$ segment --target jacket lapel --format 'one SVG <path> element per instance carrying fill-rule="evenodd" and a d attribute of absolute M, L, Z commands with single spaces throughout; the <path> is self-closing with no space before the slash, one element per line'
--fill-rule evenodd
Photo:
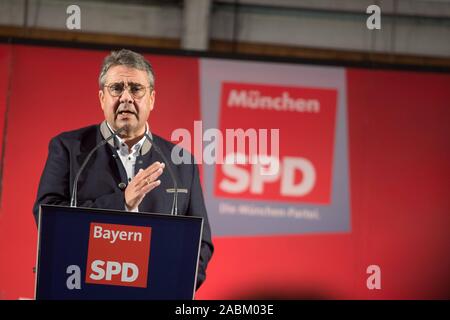
<path fill-rule="evenodd" d="M 128 181 L 126 171 L 123 165 L 117 152 L 117 145 L 116 147 L 117 139 L 110 139 L 105 147 L 109 161 L 110 167 L 112 172 L 116 173 L 120 179 L 119 185 L 121 181 L 127 185 Z M 100 138 L 105 140 L 113 134 L 108 127 L 105 120 L 99 125 L 100 133 Z"/>

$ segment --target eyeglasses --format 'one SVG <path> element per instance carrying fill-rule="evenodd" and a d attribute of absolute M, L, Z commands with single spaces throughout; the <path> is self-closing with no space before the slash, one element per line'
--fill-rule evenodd
<path fill-rule="evenodd" d="M 152 86 L 144 86 L 140 84 L 132 83 L 128 83 L 130 84 L 126 85 L 122 82 L 118 82 L 116 83 L 112 83 L 104 86 L 108 89 L 108 91 L 113 97 L 117 97 L 122 95 L 125 89 L 127 89 L 132 97 L 136 99 L 140 99 L 141 98 L 145 95 L 147 87 L 148 88 L 152 88 Z"/>

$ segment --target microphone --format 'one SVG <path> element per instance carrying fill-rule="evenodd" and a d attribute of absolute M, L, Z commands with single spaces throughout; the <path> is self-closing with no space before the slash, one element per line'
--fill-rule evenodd
<path fill-rule="evenodd" d="M 146 132 L 145 133 L 145 137 L 149 140 L 156 151 L 161 157 L 166 164 L 173 183 L 174 188 L 174 194 L 171 212 L 171 215 L 178 215 L 178 202 L 177 204 L 179 190 L 178 189 L 178 184 L 174 173 L 170 163 L 169 162 L 161 150 L 154 141 L 150 135 Z"/>
<path fill-rule="evenodd" d="M 90 152 L 82 164 L 76 175 L 74 180 L 71 199 L 70 203 L 70 207 L 77 207 L 77 186 L 79 178 L 82 172 L 90 159 L 97 149 L 104 145 L 110 140 L 115 137 L 123 131 L 127 129 L 129 125 L 124 125 L 124 126 L 120 128 L 114 132 L 107 138 L 103 140 L 94 147 Z"/>

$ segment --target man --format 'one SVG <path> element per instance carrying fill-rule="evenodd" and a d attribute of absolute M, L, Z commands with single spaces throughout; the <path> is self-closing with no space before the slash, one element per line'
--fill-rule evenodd
<path fill-rule="evenodd" d="M 78 182 L 78 197 L 77 206 L 140 212 L 171 213 L 173 195 L 165 190 L 174 187 L 167 169 L 167 165 L 172 165 L 179 186 L 188 190 L 187 194 L 180 193 L 178 197 L 178 214 L 204 217 L 204 224 L 197 280 L 197 289 L 205 279 L 206 268 L 213 252 L 210 228 L 199 178 L 198 168 L 194 163 L 177 165 L 165 163 L 145 136 L 146 131 L 169 160 L 173 144 L 150 132 L 147 121 L 155 103 L 154 74 L 150 64 L 142 55 L 123 49 L 108 56 L 104 60 L 99 79 L 99 100 L 106 120 L 99 124 L 60 134 L 50 141 L 48 157 L 40 182 L 33 212 L 37 223 L 40 204 L 69 205 L 75 175 L 89 152 L 101 141 L 107 138 L 120 128 L 126 127 L 117 137 L 112 139 L 98 150 L 89 161 Z"/>

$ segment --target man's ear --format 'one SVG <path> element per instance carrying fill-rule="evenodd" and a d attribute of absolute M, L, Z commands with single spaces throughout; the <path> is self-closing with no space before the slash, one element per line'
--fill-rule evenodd
<path fill-rule="evenodd" d="M 155 90 L 152 90 L 151 94 L 150 95 L 150 111 L 152 111 L 154 107 L 155 99 Z"/>
<path fill-rule="evenodd" d="M 98 95 L 102 110 L 104 110 L 104 98 L 105 98 L 103 90 L 99 90 L 99 91 Z"/>

